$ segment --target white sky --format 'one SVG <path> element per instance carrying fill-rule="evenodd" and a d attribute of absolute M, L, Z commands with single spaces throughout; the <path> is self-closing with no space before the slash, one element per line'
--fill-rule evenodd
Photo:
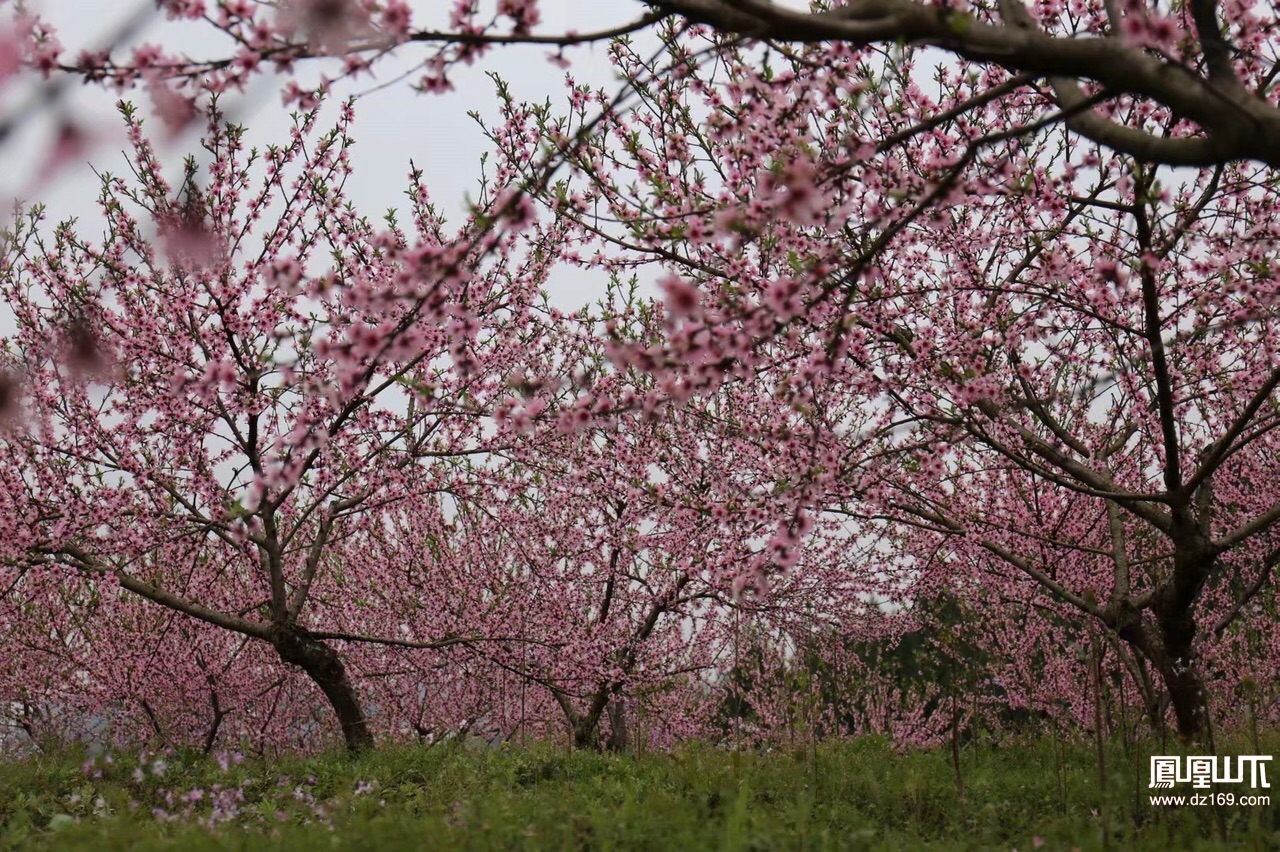
<path fill-rule="evenodd" d="M 417 95 L 410 85 L 420 74 L 370 93 L 420 61 L 428 48 L 406 44 L 399 53 L 376 64 L 375 75 L 336 86 L 327 112 L 317 123 L 321 130 L 331 125 L 335 108 L 347 95 L 365 93 L 357 103 L 352 156 L 356 178 L 347 187 L 357 210 L 375 220 L 390 206 L 403 208 L 410 158 L 423 170 L 425 181 L 438 208 L 454 223 L 461 221 L 467 196 L 477 193 L 481 153 L 489 144 L 467 112 L 473 110 L 496 122 L 498 106 L 488 71 L 501 75 L 518 99 L 564 101 L 566 72 L 547 60 L 547 46 L 498 46 L 472 67 L 460 67 L 451 74 L 456 91 L 443 95 Z M 97 144 L 87 158 L 64 169 L 31 200 L 47 204 L 49 224 L 78 216 L 87 235 L 98 233 L 95 201 L 100 186 L 90 164 L 101 170 L 125 173 L 123 124 L 115 111 L 116 91 L 76 83 L 58 107 L 21 121 L 13 136 L 2 145 L 5 168 L 0 171 L 0 198 L 11 198 L 24 191 L 42 161 L 60 116 L 68 116 L 95 131 Z M 55 25 L 68 57 L 100 43 L 140 8 L 152 6 L 152 1 L 34 0 L 30 6 Z M 225 112 L 247 127 L 247 146 L 286 142 L 291 121 L 279 98 L 284 79 L 263 75 L 246 95 L 222 100 Z M 628 22 L 643 11 L 643 5 L 632 0 L 543 0 L 541 32 L 587 31 Z M 176 24 L 156 14 L 131 43 L 156 43 L 199 59 L 220 55 L 208 24 Z M 617 79 L 607 61 L 607 43 L 570 48 L 571 72 L 579 82 L 608 87 Z M 603 281 L 566 269 L 552 282 L 553 299 L 567 308 L 595 300 L 603 290 Z M 189 131 L 160 152 L 172 178 L 185 154 L 199 152 L 198 131 Z M 433 23 L 453 4 L 440 0 L 416 0 L 415 26 Z M 0 95 L 0 114 L 8 115 L 32 91 L 26 86 L 8 85 Z M 334 60 L 300 62 L 295 73 L 301 84 L 317 80 L 326 67 L 334 74 Z M 123 94 L 147 114 L 148 96 L 138 89 Z"/>

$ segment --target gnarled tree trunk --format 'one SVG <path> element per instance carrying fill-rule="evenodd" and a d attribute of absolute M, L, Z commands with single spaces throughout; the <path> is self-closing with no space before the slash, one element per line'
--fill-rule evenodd
<path fill-rule="evenodd" d="M 1179 738 L 1186 742 L 1198 741 L 1206 734 L 1209 708 L 1207 691 L 1194 666 L 1193 645 L 1196 629 L 1194 620 L 1189 613 L 1180 618 L 1161 618 L 1158 613 L 1154 623 L 1144 618 L 1121 629 L 1120 636 L 1147 659 L 1158 672 L 1174 711 Z M 1150 708 L 1154 713 L 1160 710 Z"/>
<path fill-rule="evenodd" d="M 1166 687 L 1175 715 L 1179 737 L 1186 742 L 1198 740 L 1205 736 L 1209 710 L 1207 691 L 1195 668 L 1193 646 L 1196 630 L 1194 619 L 1188 613 L 1182 617 L 1170 619 L 1158 618 L 1162 652 L 1161 656 L 1153 660 Z"/>
<path fill-rule="evenodd" d="M 631 744 L 631 740 L 626 711 L 626 703 L 622 695 L 614 695 L 608 706 L 608 713 L 610 724 L 610 732 L 607 744 L 608 750 L 619 753 L 626 752 Z"/>
<path fill-rule="evenodd" d="M 272 644 L 283 662 L 300 667 L 320 687 L 338 718 L 348 750 L 354 753 L 371 748 L 374 742 L 364 711 L 339 655 L 321 640 L 311 638 L 295 628 L 278 629 L 272 636 Z"/>

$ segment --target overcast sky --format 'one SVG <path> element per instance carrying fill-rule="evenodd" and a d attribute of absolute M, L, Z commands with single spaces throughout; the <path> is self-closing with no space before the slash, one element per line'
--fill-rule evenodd
<path fill-rule="evenodd" d="M 419 95 L 409 85 L 417 75 L 378 89 L 424 57 L 423 47 L 410 45 L 376 66 L 374 80 L 367 75 L 336 87 L 330 108 L 350 94 L 359 94 L 352 154 L 356 176 L 347 189 L 358 210 L 374 219 L 390 206 L 402 206 L 410 158 L 424 170 L 426 183 L 439 209 L 454 222 L 460 221 L 467 194 L 476 195 L 480 154 L 489 144 L 467 112 L 473 109 L 496 121 L 497 103 L 488 70 L 507 80 L 517 98 L 556 103 L 566 95 L 565 71 L 548 61 L 549 48 L 542 46 L 496 48 L 474 67 L 461 67 L 451 75 L 456 91 L 443 95 Z M 64 169 L 32 199 L 46 203 L 51 223 L 74 215 L 81 218 L 86 234 L 96 234 L 98 181 L 90 167 L 122 173 L 126 139 L 113 103 L 122 95 L 99 87 L 76 85 L 57 108 L 41 110 L 37 120 L 24 119 L 2 149 L 6 168 L 0 171 L 0 198 L 24 193 L 47 151 L 59 118 L 66 115 L 94 132 L 97 143 L 86 160 Z M 153 7 L 152 0 L 110 3 L 99 0 L 39 0 L 31 4 L 55 25 L 69 57 L 86 47 L 99 46 L 140 8 Z M 248 94 L 222 106 L 247 129 L 247 143 L 258 147 L 286 141 L 290 120 L 279 99 L 283 78 L 262 75 Z M 543 0 L 542 31 L 589 30 L 624 23 L 644 10 L 635 0 Z M 131 43 L 157 43 L 199 59 L 218 54 L 208 25 L 174 24 L 156 15 Z M 571 49 L 572 73 L 578 81 L 607 87 L 617 79 L 607 61 L 606 43 Z M 601 283 L 570 273 L 551 285 L 558 304 L 583 304 L 599 295 Z M 161 152 L 172 176 L 185 153 L 199 151 L 197 132 L 187 132 Z M 417 24 L 434 23 L 451 4 L 441 0 L 416 0 Z M 8 86 L 0 98 L 5 115 L 31 95 L 30 87 Z M 299 82 L 316 81 L 327 65 L 316 60 L 298 65 Z M 122 96 L 145 108 L 148 101 L 145 92 L 133 90 Z M 321 129 L 332 123 L 332 109 L 318 122 Z"/>

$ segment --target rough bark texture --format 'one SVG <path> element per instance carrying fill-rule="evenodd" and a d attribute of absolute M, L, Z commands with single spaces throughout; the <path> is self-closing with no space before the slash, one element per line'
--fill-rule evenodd
<path fill-rule="evenodd" d="M 1169 703 L 1174 708 L 1178 737 L 1186 742 L 1198 741 L 1205 735 L 1208 710 L 1208 693 L 1195 668 L 1193 644 L 1197 626 L 1188 611 L 1178 618 L 1157 616 L 1155 625 L 1148 619 L 1134 620 L 1117 631 L 1121 638 L 1148 660 L 1158 673 L 1165 687 Z M 1149 707 L 1148 712 L 1163 715 L 1163 707 L 1158 702 L 1156 707 Z M 1159 724 L 1159 718 L 1153 718 L 1154 723 Z"/>
<path fill-rule="evenodd" d="M 1182 617 L 1170 620 L 1160 619 L 1160 629 L 1164 658 L 1155 661 L 1167 690 L 1176 718 L 1179 737 L 1188 742 L 1201 739 L 1204 735 L 1208 709 L 1206 688 L 1195 670 L 1193 644 L 1197 626 L 1188 613 Z"/>
<path fill-rule="evenodd" d="M 372 748 L 374 741 L 364 711 L 339 655 L 322 641 L 310 638 L 294 629 L 278 630 L 271 641 L 282 661 L 300 667 L 320 688 L 328 700 L 339 721 L 347 747 L 353 753 Z"/>
<path fill-rule="evenodd" d="M 1155 610 L 1163 658 L 1155 661 L 1168 691 L 1177 721 L 1179 737 L 1186 741 L 1199 740 L 1207 733 L 1208 705 L 1206 689 L 1196 670 L 1194 644 L 1198 628 L 1194 610 L 1206 581 L 1215 568 L 1215 559 L 1206 536 L 1198 529 L 1188 532 L 1175 528 L 1175 550 L 1172 581 L 1155 597 Z"/>
<path fill-rule="evenodd" d="M 631 739 L 627 721 L 625 701 L 621 696 L 615 696 L 610 702 L 608 711 L 610 723 L 610 733 L 607 746 L 610 751 L 617 752 L 626 752 L 631 744 Z"/>

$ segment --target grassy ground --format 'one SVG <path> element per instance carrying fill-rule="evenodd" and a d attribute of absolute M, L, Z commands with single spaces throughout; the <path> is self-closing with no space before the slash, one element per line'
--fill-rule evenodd
<path fill-rule="evenodd" d="M 1105 792 L 1100 783 L 1093 750 L 1086 744 L 1059 746 L 1049 739 L 999 747 L 966 747 L 961 754 L 965 796 L 959 798 L 949 751 L 898 753 L 884 743 L 866 740 L 820 746 L 814 751 L 749 754 L 702 747 L 639 758 L 534 748 L 475 753 L 460 747 L 390 748 L 354 759 L 337 754 L 265 764 L 173 755 L 140 763 L 136 756 L 86 762 L 74 753 L 10 764 L 0 772 L 0 849 L 264 849 L 545 849 L 762 850 L 823 849 L 1182 850 L 1227 848 L 1280 849 L 1280 783 L 1270 806 L 1153 808 L 1148 802 L 1148 753 L 1111 748 Z M 1262 742 L 1262 753 L 1280 754 L 1280 736 Z"/>

